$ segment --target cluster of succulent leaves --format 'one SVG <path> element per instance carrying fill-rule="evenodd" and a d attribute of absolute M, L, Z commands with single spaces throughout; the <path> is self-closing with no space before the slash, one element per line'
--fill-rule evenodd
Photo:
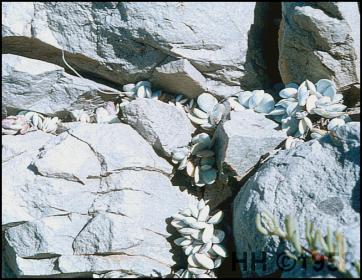
<path fill-rule="evenodd" d="M 2 120 L 2 134 L 11 135 L 20 134 L 24 134 L 30 131 L 37 130 L 41 130 L 45 132 L 54 134 L 56 131 L 60 122 L 59 117 L 47 117 L 40 114 L 36 112 L 28 111 L 21 111 L 15 116 L 9 116 Z"/>
<path fill-rule="evenodd" d="M 226 110 L 225 105 L 219 103 L 215 97 L 208 93 L 203 93 L 197 97 L 197 100 L 195 105 L 188 114 L 189 119 L 195 124 L 200 126 L 204 130 L 209 131 L 213 131 L 221 120 Z"/>
<path fill-rule="evenodd" d="M 285 224 L 285 231 L 280 228 L 279 223 L 275 217 L 267 211 L 264 211 L 256 215 L 256 226 L 258 231 L 264 235 L 269 236 L 276 236 L 288 242 L 292 245 L 293 251 L 287 250 L 285 251 L 286 255 L 295 260 L 300 261 L 306 258 L 313 262 L 317 262 L 324 261 L 330 265 L 334 266 L 343 275 L 351 277 L 356 274 L 360 275 L 360 265 L 359 261 L 354 262 L 347 270 L 346 259 L 346 248 L 344 235 L 336 230 L 332 233 L 329 227 L 327 229 L 327 235 L 324 237 L 319 229 L 314 229 L 314 223 L 307 220 L 305 228 L 305 236 L 308 247 L 304 247 L 301 243 L 298 230 L 296 226 L 295 220 L 291 215 L 287 215 L 284 222 Z"/>
<path fill-rule="evenodd" d="M 175 278 L 210 278 L 214 277 L 214 270 L 220 266 L 224 258 L 227 257 L 227 253 L 226 248 L 222 245 L 225 241 L 225 235 L 224 231 L 214 228 L 223 220 L 223 212 L 219 211 L 210 216 L 210 206 L 202 199 L 195 205 L 190 205 L 190 207 L 174 215 L 171 224 L 181 235 L 181 237 L 174 240 L 174 243 L 182 248 L 187 258 L 187 269 L 179 269 L 174 275 Z"/>
<path fill-rule="evenodd" d="M 316 127 L 309 116 L 313 117 L 314 122 L 324 118 L 329 120 L 327 129 L 331 131 L 349 121 L 350 119 L 344 110 L 348 107 L 342 104 L 343 100 L 342 94 L 337 93 L 336 87 L 334 83 L 327 79 L 321 79 L 315 84 L 307 80 L 298 86 L 294 83 L 287 84 L 286 87 L 279 92 L 279 96 L 282 98 L 279 102 L 275 104 L 275 108 L 268 114 L 281 124 L 282 128 L 288 135 L 305 139 L 308 133 L 311 132 L 310 136 L 313 138 L 319 138 L 328 131 Z"/>
<path fill-rule="evenodd" d="M 179 163 L 178 170 L 186 169 L 186 172 L 189 177 L 193 178 L 193 183 L 198 187 L 203 187 L 206 185 L 210 185 L 214 183 L 217 177 L 217 169 L 214 167 L 216 162 L 215 157 L 215 153 L 212 149 L 214 139 L 211 139 L 207 133 L 201 133 L 194 136 L 191 141 L 192 145 L 190 150 L 186 147 L 177 149 L 173 151 L 172 156 L 172 160 L 175 164 Z"/>
<path fill-rule="evenodd" d="M 264 92 L 264 90 L 255 90 L 251 92 L 249 91 L 240 92 L 237 96 L 233 96 L 227 100 L 232 104 L 232 107 L 239 111 L 247 109 L 251 109 L 258 113 L 263 113 L 267 114 L 271 112 L 274 108 L 275 102 L 273 96 L 268 93 Z M 236 101 L 239 104 L 235 104 Z"/>
<path fill-rule="evenodd" d="M 73 119 L 78 122 L 89 123 L 93 122 L 100 123 L 119 123 L 120 121 L 118 114 L 120 109 L 119 108 L 120 106 L 111 101 L 107 101 L 103 107 L 98 107 L 95 111 L 95 115 L 94 117 L 89 115 L 88 113 L 83 110 L 74 110 L 70 112 Z"/>

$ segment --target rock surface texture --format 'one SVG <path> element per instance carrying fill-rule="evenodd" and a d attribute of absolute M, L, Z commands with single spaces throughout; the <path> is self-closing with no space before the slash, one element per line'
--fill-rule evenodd
<path fill-rule="evenodd" d="M 247 110 L 240 112 L 231 112 L 230 116 L 230 120 L 226 121 L 219 126 L 216 132 L 216 140 L 217 160 L 218 168 L 225 173 L 240 179 L 242 178 L 257 164 L 261 157 L 271 152 L 287 138 L 286 134 L 280 131 L 274 130 L 279 125 L 273 121 L 266 118 L 262 115 L 256 113 L 252 110 Z"/>
<path fill-rule="evenodd" d="M 3 42 L 2 47 L 3 53 L 19 54 L 57 64 L 63 66 L 60 49 L 63 49 L 70 64 L 80 71 L 103 79 L 122 84 L 150 78 L 154 71 L 163 75 L 155 75 L 155 84 L 159 79 L 159 85 L 170 91 L 174 89 L 170 82 L 177 77 L 185 81 L 185 85 L 178 90 L 187 90 L 189 96 L 199 95 L 201 88 L 220 96 L 227 95 L 240 90 L 240 85 L 251 87 L 262 86 L 266 79 L 260 46 L 255 44 L 252 55 L 247 47 L 259 40 L 261 35 L 259 24 L 261 14 L 254 15 L 255 3 L 189 3 L 185 2 L 129 3 L 40 3 L 36 2 L 20 3 L 9 3 L 3 3 L 3 15 L 2 30 Z M 172 67 L 169 63 L 178 63 L 179 59 L 184 59 L 185 67 Z M 255 32 L 249 34 L 252 27 Z"/>
<path fill-rule="evenodd" d="M 127 120 L 128 123 L 154 147 L 158 151 L 169 157 L 174 149 L 185 147 L 191 142 L 191 133 L 195 130 L 185 112 L 173 105 L 156 100 L 148 99 L 140 99 L 131 102 L 123 107 L 122 111 Z"/>
<path fill-rule="evenodd" d="M 102 104 L 102 100 L 99 95 L 105 95 L 97 91 L 109 92 L 110 97 L 118 95 L 117 90 L 111 88 L 87 79 L 83 79 L 66 73 L 62 67 L 42 61 L 10 54 L 2 54 L 2 103 L 3 111 L 6 111 L 9 116 L 13 111 L 24 110 L 29 110 L 45 114 L 54 114 L 63 111 L 70 111 L 76 109 L 88 109 L 95 108 L 97 104 Z"/>
<path fill-rule="evenodd" d="M 322 78 L 332 79 L 339 88 L 351 87 L 353 84 L 360 83 L 360 15 L 358 2 L 287 2 L 282 4 L 282 13 L 283 17 L 280 28 L 279 35 L 279 68 L 282 79 L 284 83 L 294 82 L 300 83 L 306 79 L 315 82 Z"/>
<path fill-rule="evenodd" d="M 195 199 L 171 184 L 169 177 L 171 166 L 163 159 L 158 157 L 148 143 L 129 126 L 125 124 L 102 125 L 96 124 L 79 124 L 56 137 L 39 131 L 20 136 L 3 136 L 3 172 L 2 182 L 4 194 L 2 198 L 3 212 L 2 224 L 5 241 L 5 254 L 6 262 L 17 276 L 90 276 L 94 273 L 104 273 L 115 270 L 126 275 L 149 276 L 168 275 L 178 256 L 172 252 L 171 232 L 168 226 L 169 218 Z"/>
<path fill-rule="evenodd" d="M 347 239 L 347 252 L 351 252 L 358 261 L 360 257 L 360 234 L 359 230 L 360 220 L 360 204 L 359 200 L 360 192 L 360 132 L 359 123 L 353 122 L 342 127 L 340 131 L 341 141 L 333 141 L 329 135 L 317 140 L 312 140 L 293 149 L 279 152 L 276 156 L 264 164 L 239 192 L 234 202 L 233 225 L 234 235 L 238 258 L 242 258 L 244 252 L 250 257 L 252 252 L 266 252 L 266 270 L 256 265 L 256 275 L 265 275 L 275 272 L 278 268 L 275 253 L 283 253 L 284 247 L 277 237 L 267 237 L 258 232 L 255 225 L 256 214 L 266 210 L 273 214 L 280 221 L 284 221 L 286 215 L 290 214 L 294 216 L 299 228 L 300 237 L 305 243 L 305 218 L 314 222 L 316 227 L 322 229 L 322 235 L 326 234 L 327 226 L 342 231 Z M 251 275 L 252 271 L 248 265 L 248 270 L 243 272 L 243 276 Z"/>
<path fill-rule="evenodd" d="M 301 241 L 305 246 L 305 218 L 310 219 L 324 236 L 328 228 L 342 231 L 347 241 L 346 250 L 353 261 L 360 259 L 360 127 L 360 78 L 360 11 L 358 2 L 79 2 L 2 2 L 2 278 L 118 278 L 129 277 L 234 278 L 249 276 L 314 277 L 338 275 L 329 271 L 318 272 L 296 268 L 290 271 L 278 271 L 278 257 L 289 245 L 256 226 L 256 215 L 266 210 L 278 218 L 283 229 L 285 216 L 292 215 L 298 224 Z M 347 258 L 347 272 L 357 273 L 351 260 Z M 266 269 L 258 262 L 262 257 L 261 252 L 266 252 Z M 235 251 L 240 262 L 240 270 L 236 269 Z"/>

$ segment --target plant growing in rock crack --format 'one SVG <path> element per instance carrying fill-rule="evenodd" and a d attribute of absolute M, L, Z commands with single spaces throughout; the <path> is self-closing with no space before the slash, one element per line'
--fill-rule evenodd
<path fill-rule="evenodd" d="M 321 125 L 321 118 L 327 119 L 327 126 L 323 126 L 330 131 L 351 120 L 344 111 L 347 107 L 342 104 L 343 100 L 342 94 L 338 94 L 335 85 L 332 81 L 325 79 L 320 79 L 315 85 L 308 80 L 304 81 L 300 86 L 294 83 L 287 84 L 286 87 L 279 92 L 279 96 L 284 98 L 275 104 L 275 108 L 268 114 L 282 125 L 282 129 L 290 136 L 299 137 L 305 139 L 309 131 L 312 138 L 318 138 L 327 133 L 327 130 L 322 127 L 318 128 L 315 124 L 318 120 Z M 313 114 L 315 123 L 308 117 Z"/>
<path fill-rule="evenodd" d="M 25 134 L 30 128 L 30 126 L 26 120 L 24 116 L 20 115 L 16 116 L 9 116 L 2 120 L 2 134 L 9 135 L 21 134 Z"/>
<path fill-rule="evenodd" d="M 245 91 L 231 97 L 228 100 L 232 108 L 237 111 L 241 111 L 247 109 L 252 109 L 256 112 L 261 113 L 270 113 L 274 108 L 275 103 L 274 98 L 263 90 L 255 90 L 251 92 L 249 91 Z"/>
<path fill-rule="evenodd" d="M 161 90 L 159 90 L 152 92 L 151 85 L 152 84 L 148 81 L 140 81 L 135 84 L 131 83 L 123 86 L 122 98 L 122 102 L 121 104 L 122 106 L 127 104 L 131 101 L 138 98 L 143 98 L 158 99 L 160 98 L 162 93 Z"/>
<path fill-rule="evenodd" d="M 213 145 L 213 141 L 207 133 L 200 133 L 192 138 L 192 146 L 190 150 L 187 148 L 176 149 L 172 154 L 172 161 L 175 163 L 180 163 L 178 169 L 181 170 L 186 169 L 187 174 L 194 179 L 194 184 L 198 187 L 203 187 L 206 185 L 210 185 L 214 183 L 217 177 L 217 169 L 214 168 L 215 162 L 215 152 L 211 149 Z"/>
<path fill-rule="evenodd" d="M 18 113 L 20 114 L 24 113 L 24 117 L 33 128 L 41 130 L 48 133 L 55 133 L 61 121 L 58 117 L 46 117 L 41 114 L 34 112 L 23 112 L 25 111 Z"/>
<path fill-rule="evenodd" d="M 91 122 L 91 118 L 89 114 L 83 110 L 74 110 L 70 112 L 72 117 L 75 121 L 85 123 L 89 123 Z"/>
<path fill-rule="evenodd" d="M 114 102 L 110 101 L 108 101 L 104 107 L 97 108 L 95 113 L 96 115 L 96 122 L 99 123 L 119 123 L 120 121 L 117 114 L 119 113 L 119 104 L 116 104 L 115 106 Z"/>
<path fill-rule="evenodd" d="M 321 230 L 314 228 L 314 224 L 307 219 L 305 229 L 305 235 L 308 247 L 303 246 L 301 243 L 297 226 L 293 217 L 289 215 L 285 218 L 285 231 L 281 229 L 277 220 L 273 215 L 266 211 L 256 214 L 256 226 L 258 231 L 262 234 L 268 236 L 276 236 L 290 243 L 294 251 L 286 250 L 285 252 L 289 257 L 297 261 L 302 261 L 306 258 L 312 262 L 319 262 L 323 261 L 336 268 L 338 271 L 346 276 L 352 277 L 360 274 L 360 265 L 359 261 L 353 262 L 348 268 L 346 261 L 346 248 L 344 235 L 336 230 L 332 233 L 331 229 L 327 227 L 327 235 L 323 237 Z"/>
<path fill-rule="evenodd" d="M 220 122 L 225 111 L 226 110 L 225 105 L 218 103 L 218 101 L 215 97 L 208 93 L 203 93 L 197 97 L 197 101 L 195 105 L 189 110 L 188 115 L 189 119 L 195 124 L 199 125 L 203 129 L 209 131 L 214 130 L 219 122 Z"/>
<path fill-rule="evenodd" d="M 174 240 L 174 242 L 177 246 L 181 246 L 187 258 L 188 265 L 187 269 L 182 269 L 176 272 L 174 276 L 176 278 L 210 278 L 214 276 L 214 269 L 219 268 L 224 258 L 227 257 L 227 253 L 226 249 L 221 243 L 226 240 L 224 231 L 214 228 L 223 220 L 223 212 L 219 211 L 210 217 L 210 208 L 202 198 L 196 205 L 192 205 L 188 208 L 173 216 L 171 224 L 183 236 Z"/>

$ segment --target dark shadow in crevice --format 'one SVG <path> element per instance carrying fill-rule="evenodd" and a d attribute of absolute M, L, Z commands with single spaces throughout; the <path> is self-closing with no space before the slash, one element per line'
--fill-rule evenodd
<path fill-rule="evenodd" d="M 172 219 L 174 218 L 170 217 L 165 220 L 167 226 L 166 227 L 166 231 L 168 232 L 170 236 L 166 239 L 169 243 L 171 247 L 172 248 L 168 251 L 172 254 L 172 260 L 174 261 L 175 265 L 171 267 L 173 271 L 176 271 L 180 269 L 184 269 L 187 268 L 187 258 L 184 253 L 182 249 L 182 247 L 176 245 L 174 242 L 175 239 L 182 237 L 177 231 L 171 224 Z"/>
<path fill-rule="evenodd" d="M 65 65 L 62 59 L 62 54 L 61 50 L 45 43 L 37 39 L 18 36 L 8 37 L 2 39 L 2 54 L 11 54 L 29 58 L 39 60 L 57 65 L 64 68 L 66 73 L 75 76 L 77 75 Z M 65 58 L 68 64 L 75 68 L 80 75 L 85 78 L 104 85 L 120 90 L 119 85 L 116 81 L 112 81 L 106 78 L 114 76 L 113 70 L 107 69 L 104 66 L 101 70 L 100 67 L 99 62 L 81 54 L 72 54 L 65 51 Z M 91 71 L 96 68 L 97 73 Z"/>
<path fill-rule="evenodd" d="M 356 212 L 360 213 L 360 179 L 358 179 L 355 186 L 352 191 L 351 204 L 352 207 Z"/>
<path fill-rule="evenodd" d="M 279 55 L 278 40 L 278 36 L 279 28 L 282 17 L 282 11 L 281 2 L 271 2 L 267 3 L 258 3 L 255 5 L 263 5 L 267 6 L 267 11 L 264 18 L 265 24 L 263 32 L 262 41 L 262 52 L 264 56 L 267 68 L 266 71 L 270 81 L 273 85 L 282 81 L 279 71 L 278 67 Z"/>
<path fill-rule="evenodd" d="M 248 33 L 248 46 L 245 67 L 246 75 L 241 78 L 240 83 L 242 88 L 252 90 L 257 88 L 262 89 L 272 88 L 273 84 L 281 83 L 281 79 L 278 67 L 279 54 L 278 41 L 278 35 L 279 27 L 282 15 L 280 2 L 258 2 L 255 7 L 254 14 L 254 23 L 252 24 Z M 259 84 L 256 83 L 257 80 Z"/>

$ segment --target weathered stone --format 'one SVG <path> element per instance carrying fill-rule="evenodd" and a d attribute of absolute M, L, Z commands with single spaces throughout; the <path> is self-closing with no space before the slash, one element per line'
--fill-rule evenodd
<path fill-rule="evenodd" d="M 266 252 L 266 270 L 262 270 L 262 266 L 256 266 L 257 275 L 267 275 L 277 270 L 277 253 L 283 253 L 284 245 L 280 242 L 279 238 L 261 235 L 256 228 L 255 221 L 256 214 L 266 210 L 271 213 L 282 223 L 287 215 L 292 215 L 297 223 L 303 246 L 307 246 L 305 239 L 305 220 L 308 219 L 314 223 L 316 228 L 320 228 L 325 236 L 328 226 L 333 230 L 341 230 L 347 240 L 347 252 L 352 252 L 352 259 L 360 259 L 360 204 L 359 200 L 360 192 L 360 141 L 360 133 L 359 124 L 353 122 L 339 128 L 340 141 L 332 140 L 331 136 L 327 135 L 317 140 L 312 140 L 302 144 L 293 149 L 281 151 L 262 166 L 240 191 L 234 201 L 233 218 L 233 229 L 238 258 L 243 257 L 244 252 L 250 257 L 252 252 Z M 248 265 L 248 270 L 243 272 L 243 276 L 252 273 Z"/>
<path fill-rule="evenodd" d="M 184 111 L 171 104 L 167 104 L 158 100 L 146 99 L 139 99 L 129 103 L 122 108 L 122 112 L 126 118 L 128 123 L 152 145 L 157 150 L 169 157 L 175 148 L 179 148 L 187 146 L 191 140 L 191 134 L 194 130 L 193 126 Z"/>
<path fill-rule="evenodd" d="M 10 54 L 2 54 L 3 65 L 2 70 L 2 109 L 9 114 L 19 110 L 27 110 L 34 111 L 45 114 L 55 114 L 64 111 L 70 111 L 76 109 L 83 109 L 88 110 L 104 103 L 101 97 L 106 98 L 105 94 L 100 93 L 98 89 L 105 92 L 109 92 L 109 98 L 118 96 L 117 90 L 90 80 L 81 78 L 65 73 L 64 68 L 57 65 L 38 60 Z"/>
<path fill-rule="evenodd" d="M 157 171 L 170 175 L 172 171 L 172 167 L 166 160 L 159 158 L 150 145 L 130 126 L 122 123 L 110 124 L 80 124 L 74 126 L 67 132 L 76 138 L 88 144 L 100 160 L 103 174 L 104 173 L 125 169 L 141 169 Z"/>
<path fill-rule="evenodd" d="M 48 147 L 45 151 L 40 154 L 38 159 L 36 159 L 34 163 L 39 173 L 44 176 L 56 178 L 61 178 L 77 182 L 84 182 L 88 176 L 93 177 L 97 176 L 99 177 L 101 173 L 101 163 L 98 157 L 92 150 L 88 144 L 78 140 L 77 138 L 73 137 L 66 132 L 65 135 L 61 134 L 58 138 L 62 138 L 61 142 L 56 144 L 52 147 Z M 77 157 L 73 156 L 77 153 Z"/>
<path fill-rule="evenodd" d="M 136 223 L 126 216 L 109 213 L 105 214 L 101 213 L 97 215 L 82 229 L 74 240 L 73 245 L 74 253 L 79 255 L 84 254 L 120 253 L 124 250 L 139 245 L 143 240 L 144 236 Z"/>
<path fill-rule="evenodd" d="M 257 164 L 261 157 L 271 152 L 287 137 L 285 133 L 274 129 L 279 125 L 252 110 L 246 110 L 241 112 L 232 111 L 230 115 L 230 120 L 226 121 L 219 126 L 216 132 L 216 140 L 215 145 L 217 153 L 217 163 L 219 170 L 228 175 L 234 176 L 238 179 L 242 178 Z"/>
<path fill-rule="evenodd" d="M 320 79 L 325 78 L 335 81 L 338 88 L 344 88 L 360 82 L 360 14 L 357 2 L 287 2 L 282 4 L 283 19 L 281 25 L 279 35 L 279 69 L 284 83 L 295 82 L 300 83 L 307 79 L 316 82 Z"/>
<path fill-rule="evenodd" d="M 54 135 L 44 132 L 40 130 L 29 132 L 23 135 L 2 135 L 2 163 L 3 163 L 19 155 L 26 153 L 38 153 L 40 148 L 46 144 L 49 141 L 55 137 Z"/>
<path fill-rule="evenodd" d="M 4 173 L 2 180 L 4 194 L 2 198 L 3 205 L 2 224 L 4 235 L 4 266 L 9 267 L 17 276 L 86 277 L 111 271 L 117 271 L 123 275 L 150 276 L 165 276 L 171 273 L 171 268 L 180 258 L 179 253 L 174 253 L 170 238 L 174 230 L 168 225 L 172 215 L 187 207 L 191 203 L 196 203 L 196 199 L 187 193 L 172 185 L 169 178 L 172 168 L 164 159 L 158 157 L 150 145 L 127 124 L 90 124 L 74 123 L 66 127 L 67 131 L 57 136 L 43 137 L 45 133 L 38 131 L 18 136 L 3 136 L 6 159 L 1 166 Z M 82 181 L 73 180 L 68 174 L 76 174 Z"/>
<path fill-rule="evenodd" d="M 181 60 L 172 61 L 155 68 L 153 75 L 152 83 L 157 87 L 166 88 L 171 92 L 180 93 L 191 98 L 195 98 L 203 92 L 207 90 L 206 85 L 206 80 L 204 76 L 186 59 L 179 59 Z"/>
<path fill-rule="evenodd" d="M 73 254 L 73 244 L 74 240 L 86 224 L 90 218 L 86 215 L 81 215 L 72 213 L 68 215 L 43 217 L 42 219 L 28 222 L 9 228 L 5 233 L 5 237 L 8 244 L 16 254 L 18 257 L 53 257 L 59 255 L 66 255 Z"/>
<path fill-rule="evenodd" d="M 3 43 L 2 47 L 3 53 L 12 53 L 63 65 L 60 49 L 64 49 L 67 61 L 79 72 L 123 84 L 151 78 L 154 70 L 166 61 L 176 61 L 181 58 L 186 59 L 210 82 L 208 87 L 218 95 L 229 95 L 239 86 L 253 87 L 262 86 L 266 79 L 261 45 L 251 43 L 259 42 L 262 38 L 260 22 L 263 15 L 254 12 L 256 3 L 199 3 L 195 2 L 185 3 L 167 2 L 149 3 L 145 2 L 95 3 L 42 3 L 38 2 L 20 3 L 11 3 L 3 3 L 2 16 Z M 194 79 L 189 79 L 190 87 L 195 83 Z M 189 92 L 190 95 L 197 95 L 197 92 Z M 249 50 L 249 45 L 253 45 L 253 51 Z M 171 85 L 165 80 L 165 85 Z M 162 89 L 168 91 L 167 87 Z"/>

